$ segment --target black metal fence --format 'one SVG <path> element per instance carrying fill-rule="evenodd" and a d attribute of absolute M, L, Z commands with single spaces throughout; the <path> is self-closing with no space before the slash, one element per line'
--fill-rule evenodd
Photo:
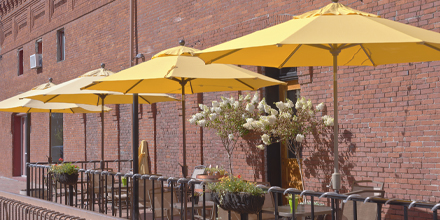
<path fill-rule="evenodd" d="M 210 194 L 206 192 L 206 182 L 190 179 L 116 172 L 110 170 L 80 169 L 78 184 L 68 186 L 55 181 L 51 173 L 48 173 L 49 165 L 29 164 L 31 171 L 31 181 L 29 190 L 31 196 L 67 205 L 129 219 L 172 219 L 176 217 L 182 219 L 249 219 L 247 214 L 235 215 L 229 211 L 220 210 L 218 205 L 209 200 Z M 408 219 L 408 210 L 415 207 L 429 209 L 432 214 L 432 219 L 437 220 L 437 210 L 440 204 L 384 198 L 376 196 L 347 195 L 330 192 L 300 191 L 296 189 L 283 189 L 279 187 L 268 187 L 260 185 L 260 187 L 267 191 L 273 206 L 263 208 L 262 212 L 258 213 L 254 219 L 273 219 L 288 218 L 292 219 L 307 216 L 313 219 L 327 215 L 326 219 L 336 220 L 348 210 L 350 204 L 350 218 L 357 220 L 363 204 L 368 204 L 374 207 L 375 212 L 369 212 L 368 215 L 376 215 L 378 220 L 382 219 L 382 210 L 384 206 L 394 205 L 403 208 L 403 219 Z M 306 205 L 301 205 L 302 209 L 295 210 L 280 204 L 280 197 L 288 194 L 300 196 L 311 203 Z M 201 191 L 201 204 L 197 204 L 195 197 L 196 187 Z M 134 181 L 139 182 L 139 190 L 133 190 Z M 139 204 L 132 204 L 134 196 L 139 198 Z M 315 205 L 316 201 L 323 202 L 329 206 Z M 137 195 L 133 196 L 133 191 L 138 191 Z M 220 217 L 222 211 L 226 216 Z M 136 213 L 132 210 L 140 210 Z"/>
<path fill-rule="evenodd" d="M 0 220 L 18 220 L 35 219 L 46 220 L 44 219 L 51 220 L 59 220 L 63 219 L 68 220 L 72 219 L 85 220 L 84 218 L 81 218 L 64 214 L 59 212 L 41 207 L 28 204 L 23 202 L 0 196 Z"/>

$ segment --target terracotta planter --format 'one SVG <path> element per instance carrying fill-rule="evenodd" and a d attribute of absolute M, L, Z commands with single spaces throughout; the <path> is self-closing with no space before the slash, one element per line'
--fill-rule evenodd
<path fill-rule="evenodd" d="M 200 174 L 196 176 L 196 179 L 201 181 L 210 182 L 219 182 L 219 179 L 224 177 L 228 175 L 212 175 Z M 203 191 L 202 187 L 196 187 L 195 191 L 198 192 L 203 192 Z M 205 189 L 205 192 L 210 192 L 207 186 Z"/>
<path fill-rule="evenodd" d="M 204 174 L 200 174 L 196 176 L 196 178 L 202 181 L 214 182 L 218 182 L 220 178 L 222 178 L 226 176 L 227 175 L 210 175 Z"/>
<path fill-rule="evenodd" d="M 260 212 L 264 203 L 265 198 L 264 195 L 256 196 L 245 193 L 228 193 L 224 195 L 222 200 L 220 204 L 220 196 L 216 193 L 212 193 L 213 201 L 217 204 L 223 209 L 229 211 L 234 211 L 241 214 L 256 214 Z"/>
<path fill-rule="evenodd" d="M 62 174 L 54 174 L 55 177 L 58 182 L 69 185 L 73 185 L 77 184 L 78 178 L 78 173 L 69 175 L 65 173 L 60 173 Z"/>

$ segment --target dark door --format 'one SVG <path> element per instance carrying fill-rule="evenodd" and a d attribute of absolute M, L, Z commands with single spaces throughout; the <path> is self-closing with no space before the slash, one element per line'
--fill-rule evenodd
<path fill-rule="evenodd" d="M 24 136 L 25 126 L 25 122 L 24 117 L 18 115 L 14 115 L 13 118 L 13 172 L 13 176 L 20 176 L 25 174 L 25 151 L 24 147 L 25 139 L 24 141 L 25 135 Z"/>

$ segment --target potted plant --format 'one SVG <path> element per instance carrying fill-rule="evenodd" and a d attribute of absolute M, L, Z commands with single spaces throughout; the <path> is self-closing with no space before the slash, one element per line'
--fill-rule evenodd
<path fill-rule="evenodd" d="M 242 137 L 248 134 L 250 130 L 242 126 L 246 123 L 247 118 L 257 119 L 262 112 L 258 111 L 255 106 L 258 104 L 258 93 L 255 93 L 252 99 L 250 94 L 244 97 L 240 95 L 237 101 L 233 97 L 229 98 L 221 97 L 222 101 L 221 102 L 213 101 L 211 107 L 201 104 L 199 105 L 201 112 L 197 113 L 190 118 L 190 123 L 216 130 L 217 135 L 221 138 L 222 144 L 227 154 L 229 162 L 229 175 L 233 176 L 232 165 L 232 157 L 233 153 L 236 148 L 239 137 Z"/>
<path fill-rule="evenodd" d="M 78 180 L 78 167 L 75 165 L 70 164 L 72 163 L 64 163 L 62 157 L 58 160 L 62 163 L 60 164 L 55 164 L 50 167 L 49 172 L 53 174 L 56 180 L 60 182 L 65 184 L 72 185 L 76 184 Z"/>
<path fill-rule="evenodd" d="M 221 178 L 219 182 L 213 183 L 208 184 L 208 188 L 212 191 L 212 196 L 215 203 L 219 205 L 223 209 L 229 211 L 233 211 L 237 212 L 241 214 L 255 214 L 260 212 L 264 203 L 265 198 L 263 189 L 257 187 L 255 183 L 249 182 L 242 179 L 240 175 L 236 177 L 232 176 L 226 176 Z"/>
<path fill-rule="evenodd" d="M 264 150 L 266 145 L 276 142 L 283 142 L 287 147 L 296 157 L 302 181 L 303 181 L 301 162 L 300 158 L 303 147 L 302 143 L 305 142 L 306 135 L 314 131 L 318 134 L 323 132 L 325 128 L 333 126 L 334 120 L 331 116 L 325 115 L 318 117 L 318 112 L 322 111 L 324 107 L 324 103 L 321 103 L 315 107 L 313 107 L 311 100 L 306 100 L 303 96 L 295 104 L 290 100 L 286 99 L 286 103 L 281 101 L 275 103 L 277 109 L 272 109 L 265 101 L 265 99 L 261 100 L 257 107 L 260 111 L 264 111 L 267 115 L 261 116 L 256 120 L 253 118 L 248 118 L 246 123 L 242 126 L 247 129 L 254 130 L 262 133 L 261 138 L 263 144 L 257 146 L 258 149 Z M 296 112 L 294 112 L 293 107 L 295 107 Z M 304 183 L 302 187 L 304 191 Z"/>

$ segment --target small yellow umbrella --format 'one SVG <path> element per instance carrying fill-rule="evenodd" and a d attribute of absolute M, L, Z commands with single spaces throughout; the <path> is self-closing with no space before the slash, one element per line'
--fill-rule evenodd
<path fill-rule="evenodd" d="M 0 102 L 0 111 L 7 112 L 25 113 L 44 112 L 48 112 L 49 114 L 49 163 L 52 163 L 51 142 L 51 113 L 98 113 L 102 110 L 101 106 L 96 106 L 79 104 L 63 103 L 48 103 L 46 104 L 40 101 L 23 98 L 55 86 L 50 78 L 48 83 L 41 84 L 28 91 L 7 99 Z M 104 107 L 104 111 L 110 111 L 110 108 Z"/>
<path fill-rule="evenodd" d="M 46 103 L 51 102 L 78 103 L 94 105 L 113 104 L 131 104 L 133 100 L 133 95 L 125 94 L 119 92 L 101 91 L 85 90 L 81 90 L 81 87 L 88 85 L 94 81 L 113 75 L 114 73 L 105 69 L 105 65 L 101 63 L 101 68 L 87 72 L 79 77 L 60 84 L 51 88 L 27 96 L 27 98 L 38 100 Z M 139 94 L 139 103 L 144 104 L 152 104 L 157 102 L 176 101 L 178 100 L 166 94 L 159 94 Z M 102 111 L 101 138 L 101 168 L 104 168 L 104 111 Z"/>
<path fill-rule="evenodd" d="M 139 156 L 139 174 L 150 174 L 149 160 L 148 143 L 147 141 L 143 140 L 140 145 L 138 150 Z"/>
<path fill-rule="evenodd" d="M 104 90 L 115 91 L 125 93 L 173 93 L 182 94 L 182 111 L 183 163 L 183 174 L 186 178 L 187 173 L 186 156 L 185 113 L 185 94 L 192 94 L 206 92 L 249 90 L 256 90 L 262 87 L 284 84 L 285 83 L 251 71 L 232 65 L 217 64 L 207 65 L 200 59 L 190 55 L 198 50 L 185 47 L 183 41 L 180 46 L 163 51 L 154 56 L 152 60 L 140 64 L 124 70 L 113 75 L 99 80 L 88 86 L 83 89 Z"/>
<path fill-rule="evenodd" d="M 332 177 L 332 184 L 335 191 L 340 189 L 340 177 L 338 163 L 338 125 L 337 92 L 337 66 L 373 66 L 387 64 L 413 62 L 420 62 L 440 60 L 440 34 L 435 32 L 381 18 L 379 16 L 352 9 L 341 4 L 336 0 L 332 3 L 323 8 L 300 15 L 289 21 L 206 49 L 195 54 L 207 63 L 219 63 L 276 67 L 276 68 L 306 66 L 333 66 L 334 110 L 334 173 Z"/>

